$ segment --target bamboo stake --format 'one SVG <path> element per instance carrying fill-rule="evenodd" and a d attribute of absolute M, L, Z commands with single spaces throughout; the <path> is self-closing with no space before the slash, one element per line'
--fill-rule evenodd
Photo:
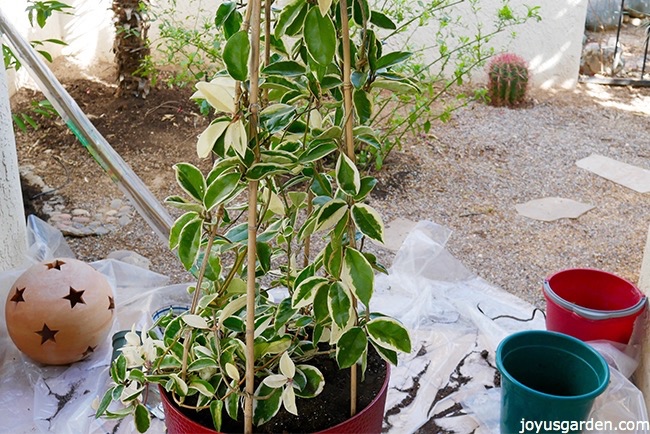
<path fill-rule="evenodd" d="M 256 247 L 257 235 L 257 203 L 258 181 L 250 181 L 248 195 L 248 242 L 247 265 L 247 303 L 246 326 L 246 390 L 244 411 L 245 433 L 249 434 L 253 432 L 253 397 L 255 388 L 254 381 L 254 345 L 256 280 L 255 275 L 257 251 Z M 255 161 L 259 161 L 259 145 L 257 141 L 259 102 L 259 81 L 261 14 L 261 0 L 252 0 L 251 17 L 250 37 L 251 43 L 251 56 L 249 65 L 250 81 L 250 93 L 249 97 L 250 107 L 249 128 L 250 134 L 255 140 L 254 149 Z"/>
<path fill-rule="evenodd" d="M 342 27 L 343 61 L 343 88 L 344 100 L 345 122 L 345 133 L 346 151 L 347 155 L 354 163 L 355 162 L 353 128 L 353 112 L 352 95 L 351 72 L 351 63 L 350 44 L 349 25 L 347 13 L 347 0 L 340 0 L 341 19 Z M 354 416 L 357 412 L 357 393 L 358 383 L 357 366 L 355 364 L 350 367 L 350 416 Z M 348 233 L 349 242 L 351 247 L 355 248 L 355 231 L 353 226 L 350 226 Z M 353 296 L 353 304 L 355 311 L 357 307 L 357 300 Z"/>

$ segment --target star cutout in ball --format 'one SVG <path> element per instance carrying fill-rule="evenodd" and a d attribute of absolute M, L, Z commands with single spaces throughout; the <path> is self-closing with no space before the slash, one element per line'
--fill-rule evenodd
<path fill-rule="evenodd" d="M 51 330 L 44 322 L 42 330 L 34 332 L 39 335 L 42 337 L 41 344 L 42 345 L 49 340 L 50 340 L 56 343 L 55 336 L 55 335 L 60 330 Z"/>
<path fill-rule="evenodd" d="M 69 288 L 70 292 L 68 295 L 63 297 L 65 299 L 69 300 L 71 305 L 71 308 L 75 308 L 76 304 L 82 303 L 80 304 L 85 304 L 85 302 L 82 297 L 85 290 L 82 290 L 78 291 L 71 287 Z"/>
<path fill-rule="evenodd" d="M 115 309 L 114 298 L 112 296 L 108 296 L 109 302 L 108 310 L 113 310 Z"/>
<path fill-rule="evenodd" d="M 61 266 L 66 264 L 64 262 L 57 259 L 54 262 L 45 264 L 48 269 L 48 270 L 53 269 L 61 270 Z"/>
<path fill-rule="evenodd" d="M 12 297 L 10 300 L 10 301 L 18 303 L 19 302 L 25 302 L 23 295 L 24 292 L 26 288 L 24 288 L 20 289 L 16 288 L 16 292 Z"/>
<path fill-rule="evenodd" d="M 86 350 L 83 352 L 82 357 L 84 358 L 88 356 L 92 353 L 93 353 L 96 347 L 96 346 L 94 347 L 88 346 Z"/>

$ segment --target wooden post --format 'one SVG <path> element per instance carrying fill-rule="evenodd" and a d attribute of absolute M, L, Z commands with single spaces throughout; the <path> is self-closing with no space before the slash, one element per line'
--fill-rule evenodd
<path fill-rule="evenodd" d="M 0 66 L 0 272 L 19 266 L 23 261 L 27 248 L 26 227 L 15 142 L 10 106 L 6 72 L 3 66 Z"/>
<path fill-rule="evenodd" d="M 649 323 L 650 313 L 646 313 L 645 317 L 646 319 L 643 329 L 640 364 L 634 375 L 634 382 L 643 394 L 647 408 L 650 413 L 650 325 Z M 647 296 L 650 296 L 650 227 L 649 227 L 646 244 L 642 261 L 638 285 L 639 289 Z"/>

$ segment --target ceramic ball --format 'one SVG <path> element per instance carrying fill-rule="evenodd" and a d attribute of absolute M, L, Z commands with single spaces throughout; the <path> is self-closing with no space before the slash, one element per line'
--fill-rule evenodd
<path fill-rule="evenodd" d="M 60 258 L 34 265 L 21 274 L 10 289 L 5 306 L 5 318 L 10 337 L 19 350 L 34 360 L 43 364 L 60 365 L 68 364 L 87 358 L 104 342 L 112 324 L 115 312 L 114 297 L 111 285 L 103 275 L 85 262 L 68 258 Z"/>

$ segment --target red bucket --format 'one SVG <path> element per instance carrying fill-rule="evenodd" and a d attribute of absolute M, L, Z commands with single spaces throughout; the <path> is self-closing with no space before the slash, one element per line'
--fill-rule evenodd
<path fill-rule="evenodd" d="M 636 318 L 643 312 L 646 304 L 646 298 L 636 286 L 624 279 L 607 272 L 591 269 L 569 269 L 553 274 L 544 281 L 544 295 L 547 301 L 546 326 L 548 330 L 564 333 L 585 341 L 596 340 L 608 340 L 627 344 L 631 336 Z"/>

